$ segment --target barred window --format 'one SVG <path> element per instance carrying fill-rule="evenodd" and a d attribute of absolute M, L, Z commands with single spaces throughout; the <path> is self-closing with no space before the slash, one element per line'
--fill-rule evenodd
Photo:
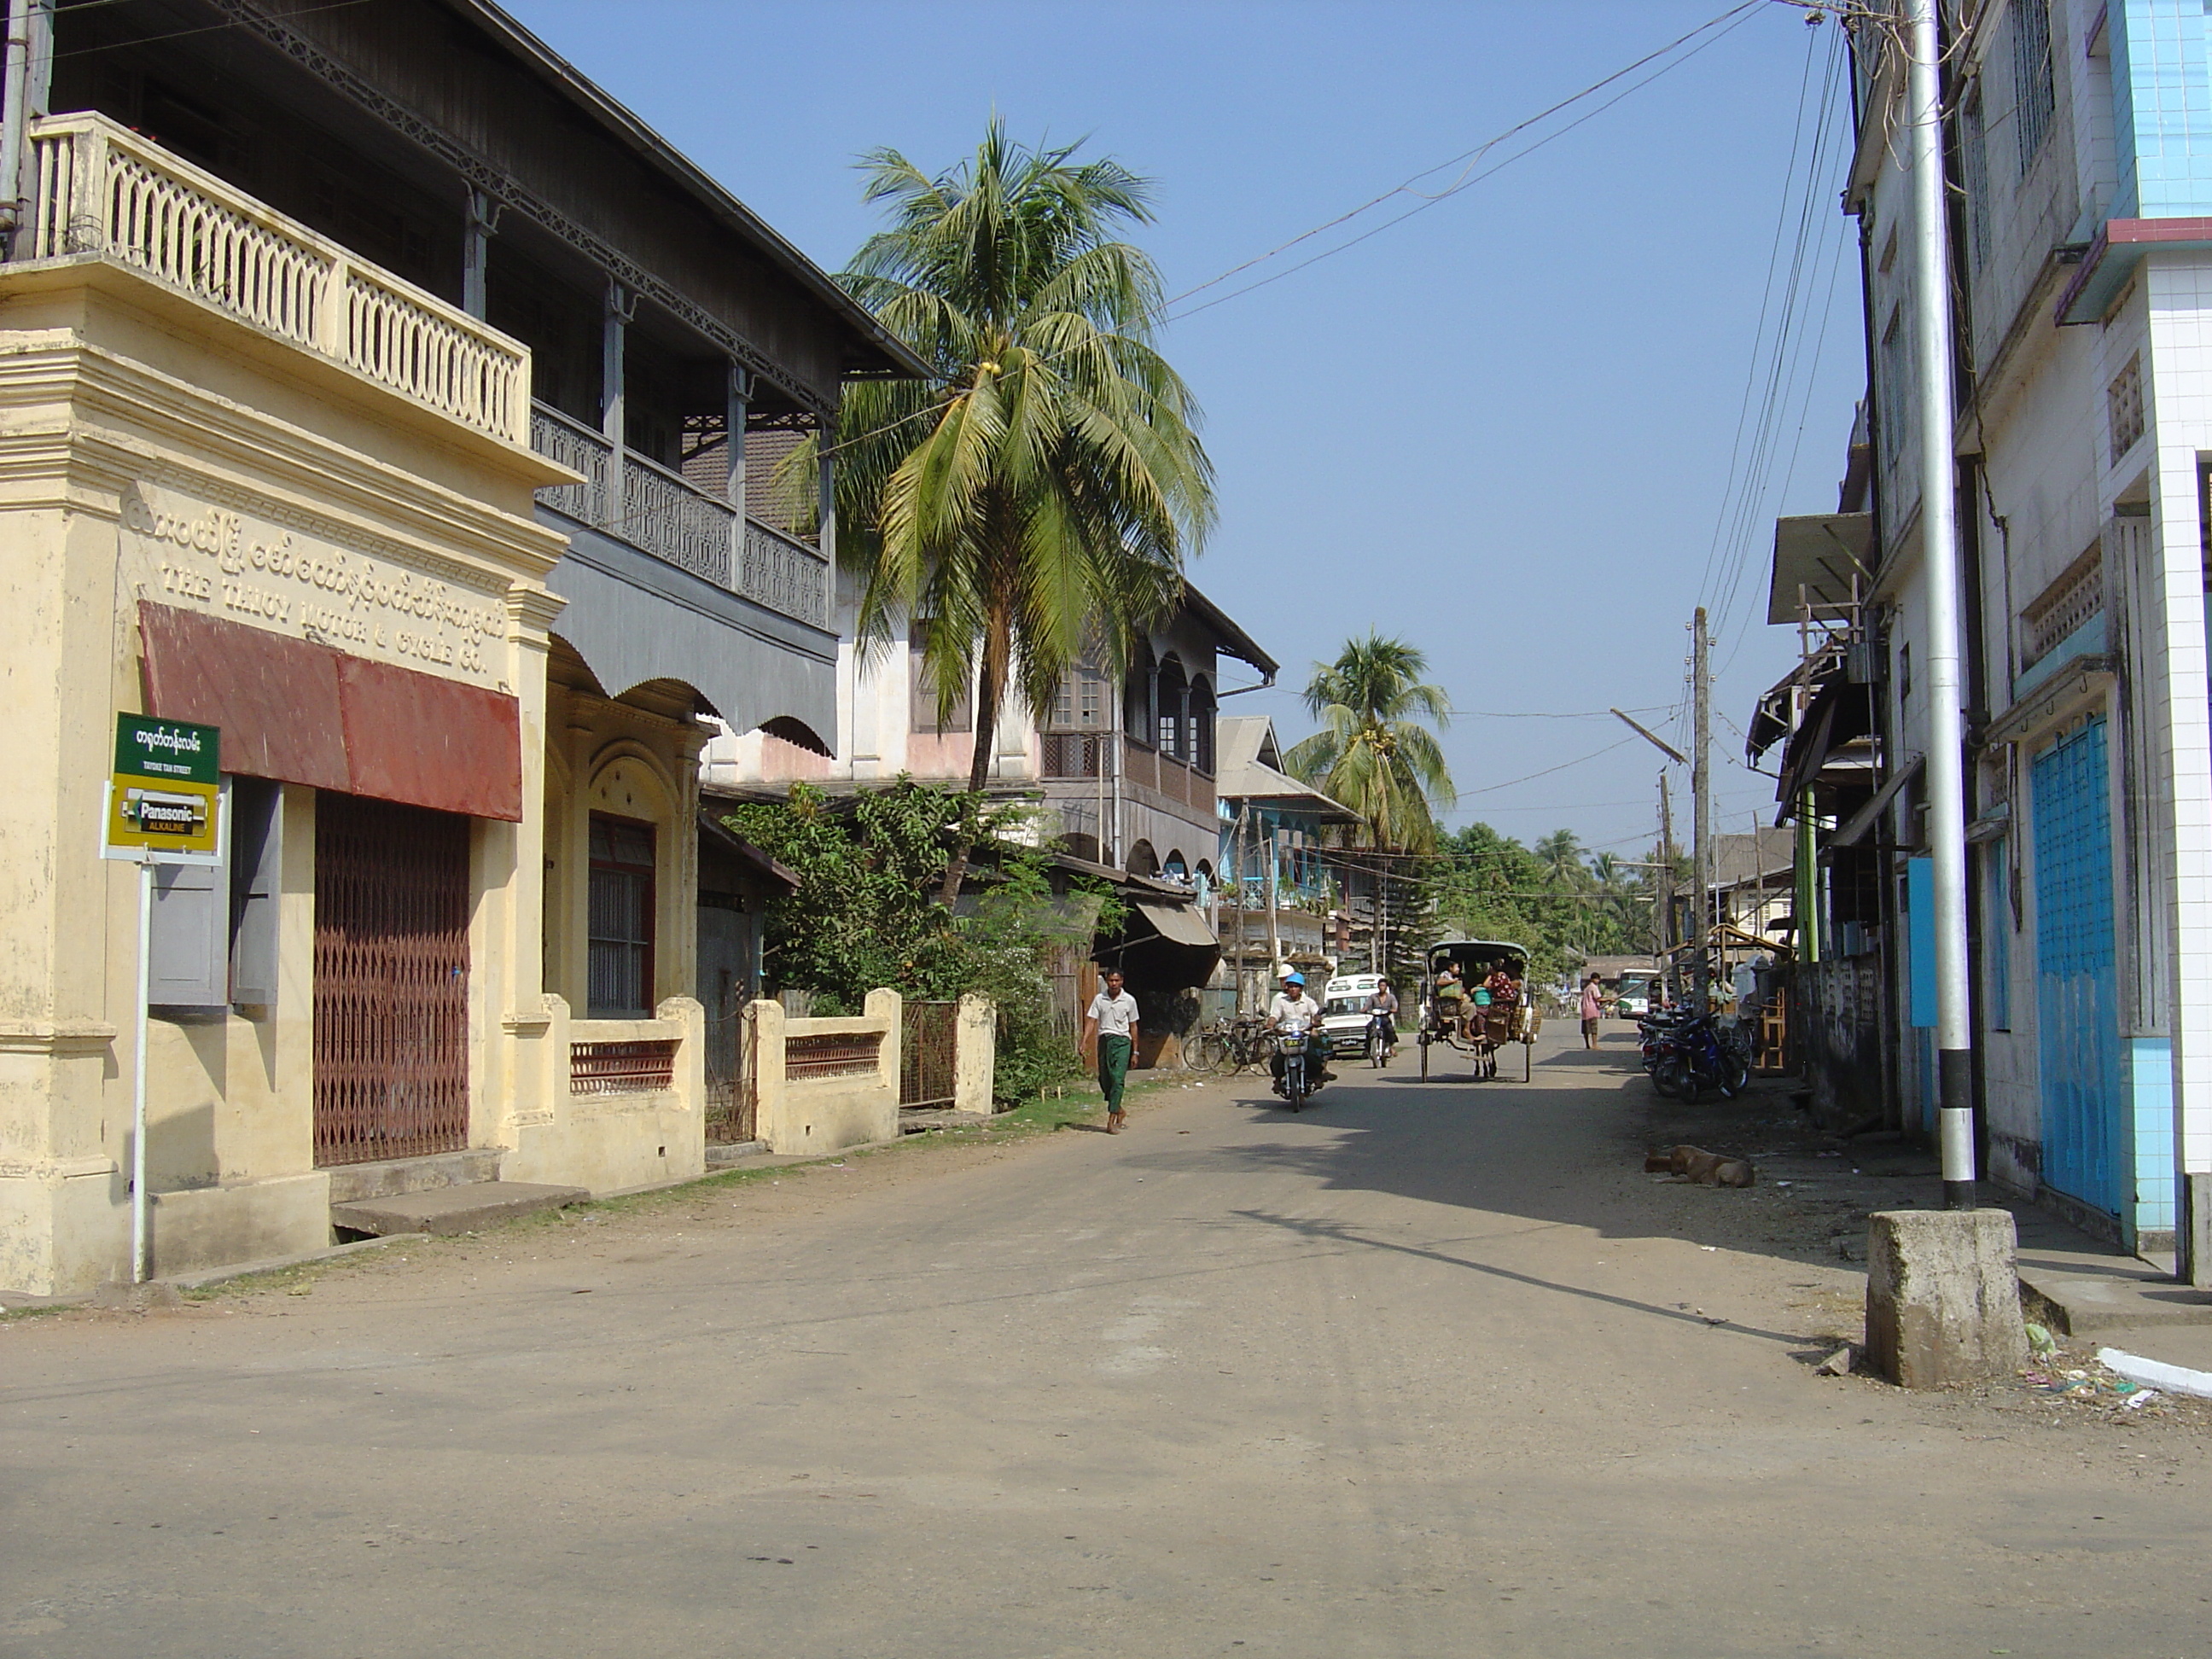
<path fill-rule="evenodd" d="M 2048 0 L 2013 0 L 2012 49 L 2015 101 L 2014 119 L 2021 178 L 2025 179 L 2041 149 L 2051 126 L 2056 102 Z"/>
<path fill-rule="evenodd" d="M 655 831 L 652 825 L 594 813 L 589 820 L 588 946 L 587 954 L 589 1017 L 592 1018 L 649 1018 L 652 1014 L 655 895 Z"/>
<path fill-rule="evenodd" d="M 1962 107 L 1961 154 L 1971 266 L 1977 272 L 1985 266 L 1989 258 L 1990 218 L 1988 164 L 1981 88 L 1978 82 Z"/>

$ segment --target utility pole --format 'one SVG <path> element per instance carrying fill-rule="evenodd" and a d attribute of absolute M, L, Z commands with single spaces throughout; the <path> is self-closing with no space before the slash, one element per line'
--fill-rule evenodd
<path fill-rule="evenodd" d="M 1692 757 L 1694 891 L 1691 908 L 1696 948 L 1692 954 L 1693 1000 L 1701 1012 L 1711 1008 L 1710 974 L 1711 850 L 1710 640 L 1706 610 L 1701 606 L 1696 609 L 1693 623 L 1693 742 Z"/>
<path fill-rule="evenodd" d="M 1669 990 L 1670 999 L 1679 989 L 1679 972 L 1673 954 L 1674 939 L 1674 850 L 1670 799 L 1667 773 L 1662 768 L 1658 776 L 1661 848 L 1657 856 L 1660 867 L 1658 880 L 1660 911 L 1659 940 L 1663 966 L 1662 982 Z"/>
<path fill-rule="evenodd" d="M 1949 269 L 1938 69 L 1940 50 L 1935 0 L 1911 0 L 1906 116 L 1911 167 L 1914 241 L 1912 249 L 1914 346 L 1919 402 L 1923 571 L 1925 586 L 1929 724 L 1925 830 L 1932 854 L 1937 1003 L 1936 1055 L 1939 1147 L 1946 1208 L 1971 1211 L 1976 1206 L 1971 1089 L 1960 586 L 1956 532 L 1954 410 Z"/>

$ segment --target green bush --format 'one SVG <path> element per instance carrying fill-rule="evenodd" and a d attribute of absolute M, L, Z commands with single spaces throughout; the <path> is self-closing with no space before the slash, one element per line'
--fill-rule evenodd
<path fill-rule="evenodd" d="M 792 895 L 770 904 L 766 917 L 764 971 L 770 990 L 806 990 L 821 1014 L 857 1013 L 869 989 L 886 986 L 913 1000 L 950 1000 L 975 991 L 996 1004 L 998 1031 L 994 1093 L 1003 1101 L 1026 1097 L 1081 1069 L 1073 1042 L 1054 1031 L 1047 970 L 1053 956 L 1071 945 L 1088 951 L 1097 918 L 1111 896 L 1055 894 L 1042 853 L 1021 841 L 1025 815 L 961 792 L 901 781 L 842 802 L 808 785 L 794 784 L 787 802 L 740 805 L 725 818 L 729 827 L 793 869 L 800 884 Z M 955 844 L 977 823 L 984 831 L 970 872 L 975 891 L 956 914 L 934 901 Z"/>

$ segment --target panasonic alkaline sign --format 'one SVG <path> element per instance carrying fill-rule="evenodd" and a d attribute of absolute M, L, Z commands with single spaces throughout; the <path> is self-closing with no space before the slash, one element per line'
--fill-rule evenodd
<path fill-rule="evenodd" d="M 219 731 L 212 726 L 120 714 L 118 722 L 105 841 L 109 853 L 134 857 L 146 854 L 211 857 L 219 851 Z"/>

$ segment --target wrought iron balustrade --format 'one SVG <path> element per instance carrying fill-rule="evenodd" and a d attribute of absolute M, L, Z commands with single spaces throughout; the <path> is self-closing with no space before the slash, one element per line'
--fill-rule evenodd
<path fill-rule="evenodd" d="M 330 360 L 463 424 L 511 442 L 525 442 L 529 425 L 530 362 L 527 349 L 451 305 L 365 260 L 102 115 L 79 112 L 33 123 L 21 258 L 40 259 L 96 255 L 139 270 L 150 278 Z"/>
<path fill-rule="evenodd" d="M 729 503 L 701 492 L 679 476 L 641 456 L 626 453 L 622 459 L 623 520 L 615 532 L 655 556 L 722 587 L 729 589 L 733 534 L 739 515 Z"/>
<path fill-rule="evenodd" d="M 581 483 L 553 487 L 538 491 L 538 499 L 552 509 L 599 530 L 612 530 L 613 516 L 608 510 L 608 481 L 612 447 L 604 435 L 541 403 L 532 403 L 531 442 L 536 453 L 584 475 Z"/>
<path fill-rule="evenodd" d="M 538 453 L 584 475 L 584 483 L 542 489 L 538 499 L 555 511 L 626 541 L 647 553 L 785 616 L 824 629 L 830 625 L 830 562 L 818 550 L 755 520 L 741 520 L 730 504 L 665 468 L 626 450 L 618 458 L 605 435 L 539 402 L 532 410 L 532 445 Z"/>
<path fill-rule="evenodd" d="M 754 519 L 744 522 L 744 537 L 735 591 L 771 610 L 824 629 L 830 626 L 830 561 L 817 550 Z"/>

